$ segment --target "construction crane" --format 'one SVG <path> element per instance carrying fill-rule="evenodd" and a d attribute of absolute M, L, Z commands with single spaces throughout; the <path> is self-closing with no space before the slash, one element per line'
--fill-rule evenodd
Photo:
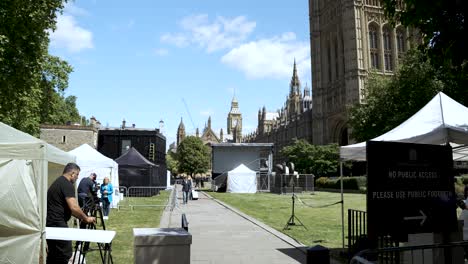
<path fill-rule="evenodd" d="M 187 112 L 193 127 L 193 130 L 197 129 L 196 128 L 195 126 L 192 118 L 188 107 L 186 102 L 184 98 L 182 98 L 182 100 L 184 104 L 185 108 Z"/>

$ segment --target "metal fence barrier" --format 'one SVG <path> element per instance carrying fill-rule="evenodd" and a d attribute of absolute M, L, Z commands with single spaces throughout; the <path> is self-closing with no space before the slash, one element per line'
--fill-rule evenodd
<path fill-rule="evenodd" d="M 294 192 L 298 193 L 306 191 L 307 192 L 314 192 L 314 180 L 315 176 L 312 174 L 270 174 L 270 191 L 274 193 L 284 194 L 285 193 L 292 193 L 294 188 Z"/>
<path fill-rule="evenodd" d="M 401 263 L 408 264 L 446 263 L 466 263 L 466 259 L 464 255 L 468 248 L 468 241 L 460 241 L 458 242 L 444 243 L 427 245 L 413 246 L 390 247 L 373 250 L 363 250 L 351 259 L 350 263 L 355 264 L 375 264 L 373 263 L 397 264 Z M 387 256 L 394 256 L 390 258 Z M 435 260 L 434 257 L 438 257 Z"/>
<path fill-rule="evenodd" d="M 156 204 L 153 196 L 159 195 L 159 192 L 166 189 L 166 186 L 133 186 L 126 189 L 122 189 L 125 191 L 124 200 L 125 202 L 133 211 L 134 207 L 165 207 L 168 203 L 168 198 L 163 201 L 159 201 Z"/>
<path fill-rule="evenodd" d="M 126 200 L 128 192 L 128 188 L 125 186 L 119 186 L 118 189 L 119 193 L 122 195 L 120 200 L 117 206 L 117 208 L 119 211 L 121 207 L 127 202 Z"/>
<path fill-rule="evenodd" d="M 363 247 L 367 246 L 365 242 L 367 239 L 367 212 L 365 211 L 350 209 L 348 209 L 348 255 L 351 256 L 364 249 Z"/>

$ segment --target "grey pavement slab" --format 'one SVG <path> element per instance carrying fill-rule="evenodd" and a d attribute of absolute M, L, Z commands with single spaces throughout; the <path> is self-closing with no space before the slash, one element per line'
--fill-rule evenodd
<path fill-rule="evenodd" d="M 191 256 L 191 263 L 199 264 L 204 263 L 208 264 L 223 263 L 228 264 L 233 263 L 266 263 L 284 263 L 306 263 L 305 246 L 285 235 L 217 200 L 211 198 L 208 194 L 200 192 L 198 200 L 189 201 L 188 204 L 182 204 L 182 193 L 178 191 L 178 207 L 171 211 L 166 209 L 161 219 L 160 227 L 181 227 L 181 216 L 184 212 L 189 223 L 188 230 L 192 235 Z"/>

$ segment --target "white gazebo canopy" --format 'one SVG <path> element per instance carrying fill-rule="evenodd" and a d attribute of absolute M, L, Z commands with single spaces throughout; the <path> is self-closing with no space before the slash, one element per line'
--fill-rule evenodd
<path fill-rule="evenodd" d="M 76 163 L 80 166 L 81 170 L 79 177 L 77 181 L 76 186 L 78 186 L 79 182 L 84 178 L 88 177 L 92 173 L 96 173 L 97 177 L 96 181 L 102 184 L 104 178 L 107 177 L 109 178 L 114 188 L 112 207 L 117 207 L 118 203 L 120 200 L 120 196 L 118 192 L 119 183 L 118 170 L 118 164 L 113 160 L 105 156 L 87 144 L 84 144 L 68 152 L 76 156 Z"/>
<path fill-rule="evenodd" d="M 228 172 L 227 181 L 227 192 L 234 193 L 256 193 L 257 189 L 256 172 L 250 169 L 246 166 L 244 164 L 240 164 L 239 166 L 232 170 Z"/>
<path fill-rule="evenodd" d="M 468 144 L 468 108 L 457 102 L 440 91 L 435 97 L 414 115 L 400 125 L 388 132 L 371 140 L 374 141 L 387 141 L 413 143 L 428 144 L 433 144 L 437 145 L 441 144 L 454 143 L 461 145 Z M 362 142 L 356 144 L 340 147 L 340 158 L 343 160 L 349 160 L 366 161 L 366 142 Z M 468 159 L 468 151 L 459 148 L 458 151 L 454 151 L 454 159 L 463 160 Z"/>
<path fill-rule="evenodd" d="M 0 122 L 0 181 L 2 185 L 0 192 L 0 262 L 17 263 L 38 263 L 41 250 L 45 264 L 45 249 L 46 243 L 44 234 L 46 222 L 47 187 L 62 173 L 65 164 L 75 161 L 75 156 L 50 145 L 43 141 Z"/>

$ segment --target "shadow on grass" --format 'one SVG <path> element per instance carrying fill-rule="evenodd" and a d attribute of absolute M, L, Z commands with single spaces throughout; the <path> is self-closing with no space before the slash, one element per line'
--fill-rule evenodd
<path fill-rule="evenodd" d="M 295 260 L 299 262 L 300 263 L 305 264 L 306 262 L 306 256 L 305 251 L 306 253 L 306 249 L 305 247 L 303 248 L 281 248 L 277 249 L 277 250 Z"/>

